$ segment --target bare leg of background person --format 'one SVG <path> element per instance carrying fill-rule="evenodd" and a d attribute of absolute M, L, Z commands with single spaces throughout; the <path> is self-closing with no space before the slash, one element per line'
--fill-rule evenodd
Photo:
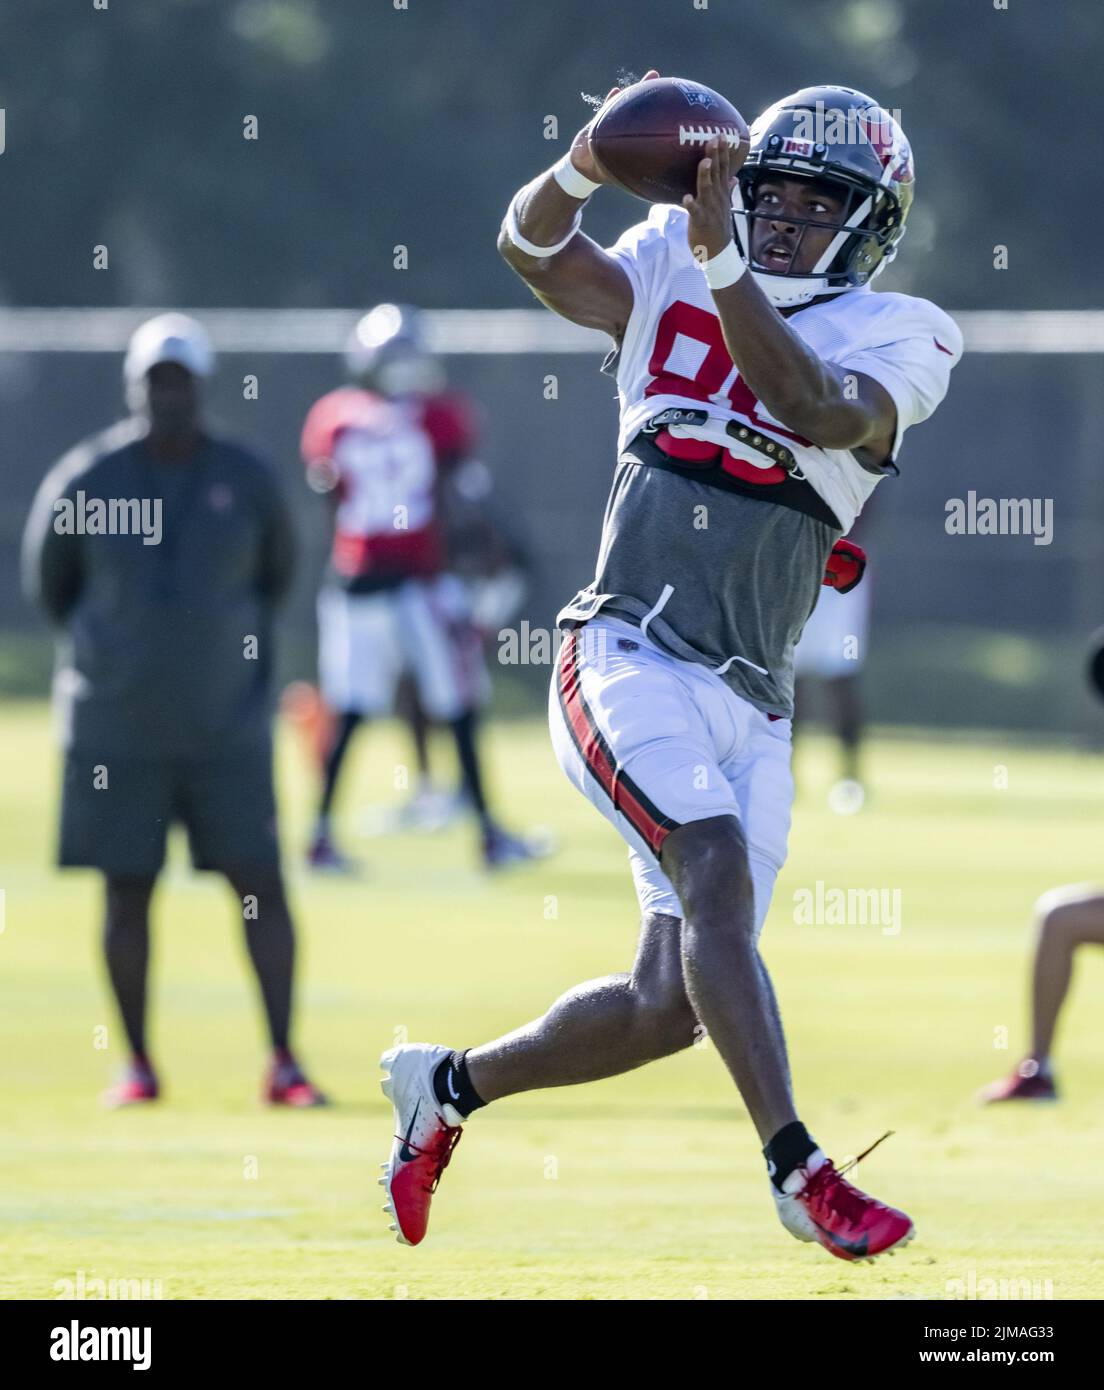
<path fill-rule="evenodd" d="M 861 782 L 859 760 L 859 754 L 863 728 L 861 697 L 861 677 L 857 674 L 830 679 L 824 683 L 833 728 L 840 742 L 843 756 L 843 778 Z"/>
<path fill-rule="evenodd" d="M 267 869 L 262 873 L 247 870 L 227 871 L 226 875 L 240 904 L 256 900 L 255 917 L 243 908 L 246 945 L 259 987 L 273 1050 L 278 1054 L 289 1052 L 295 948 L 294 930 L 281 875 L 278 870 Z"/>
<path fill-rule="evenodd" d="M 315 830 L 315 842 L 328 841 L 330 833 L 330 818 L 339 775 L 345 759 L 353 733 L 361 722 L 362 717 L 358 711 L 345 711 L 335 718 L 333 738 L 326 757 L 323 773 L 323 784 Z"/>
<path fill-rule="evenodd" d="M 454 736 L 461 773 L 462 787 L 484 830 L 489 830 L 494 828 L 487 809 L 480 761 L 476 744 L 477 716 L 475 710 L 468 710 L 451 722 L 450 726 Z"/>
<path fill-rule="evenodd" d="M 468 1077 L 484 1103 L 522 1091 L 582 1083 L 616 1075 L 686 1048 L 694 1041 L 696 1020 L 683 986 L 679 918 L 648 912 L 642 920 L 637 952 L 631 973 L 614 974 L 578 985 L 558 998 L 543 1016 L 494 1041 L 466 1053 Z"/>
<path fill-rule="evenodd" d="M 1046 896 L 1040 901 L 1033 971 L 1032 996 L 1032 1044 L 1030 1056 L 1036 1060 L 1044 1073 L 1048 1071 L 1058 1017 L 1071 981 L 1073 957 L 1077 947 L 1086 944 L 1104 945 L 1104 896 L 1080 890 L 1059 890 L 1059 894 Z"/>
<path fill-rule="evenodd" d="M 149 909 L 156 877 L 107 877 L 105 881 L 105 910 L 103 944 L 108 975 L 132 1055 L 138 1061 L 147 1062 L 146 1011 L 149 952 Z"/>
<path fill-rule="evenodd" d="M 425 787 L 429 784 L 430 772 L 428 745 L 429 723 L 419 697 L 416 682 L 408 673 L 404 673 L 399 682 L 396 693 L 396 714 L 407 726 L 414 748 L 419 785 Z"/>

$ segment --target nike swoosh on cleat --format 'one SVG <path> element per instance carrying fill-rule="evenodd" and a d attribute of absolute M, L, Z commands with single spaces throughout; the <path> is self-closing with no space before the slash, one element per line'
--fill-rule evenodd
<path fill-rule="evenodd" d="M 409 1143 L 420 1107 L 420 1099 L 417 1104 L 409 1126 L 401 1142 L 399 1157 L 402 1162 L 409 1162 L 418 1157 L 418 1152 L 409 1148 Z"/>
<path fill-rule="evenodd" d="M 865 1256 L 869 1253 L 868 1248 L 869 1242 L 868 1235 L 864 1233 L 858 1241 L 851 1241 L 836 1235 L 814 1220 L 813 1224 L 832 1245 L 851 1254 L 859 1256 Z"/>
<path fill-rule="evenodd" d="M 942 344 L 933 335 L 933 342 L 938 350 L 948 355 L 954 355 L 953 351 Z"/>
<path fill-rule="evenodd" d="M 458 1101 L 460 1099 L 458 1091 L 454 1089 L 451 1068 L 446 1074 L 446 1082 L 448 1090 L 453 1099 Z"/>

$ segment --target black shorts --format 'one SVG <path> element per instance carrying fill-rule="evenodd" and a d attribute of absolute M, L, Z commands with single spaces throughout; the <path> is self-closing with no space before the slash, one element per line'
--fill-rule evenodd
<path fill-rule="evenodd" d="M 196 869 L 277 868 L 279 861 L 276 809 L 273 790 L 271 746 L 265 746 L 215 757 L 158 759 L 96 756 L 85 752 L 68 751 L 64 768 L 58 863 L 64 867 L 92 867 L 115 877 L 153 877 L 163 865 L 168 827 L 178 821 L 187 831 L 192 861 Z"/>

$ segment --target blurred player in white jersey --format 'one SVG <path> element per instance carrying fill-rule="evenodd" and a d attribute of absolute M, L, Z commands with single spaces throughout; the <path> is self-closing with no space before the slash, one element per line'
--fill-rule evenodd
<path fill-rule="evenodd" d="M 872 592 L 871 575 L 865 571 L 862 583 L 845 592 L 824 588 L 794 650 L 795 708 L 793 731 L 795 741 L 819 695 L 823 701 L 823 714 L 840 747 L 842 773 L 829 789 L 828 804 L 838 814 L 854 814 L 863 808 L 866 794 L 862 773 L 861 753 L 864 728 L 861 685 L 868 649 Z M 865 537 L 866 509 L 847 539 L 853 542 Z"/>
<path fill-rule="evenodd" d="M 565 774 L 626 840 L 643 918 L 634 967 L 569 989 L 541 1017 L 478 1047 L 406 1044 L 384 1053 L 385 1091 L 394 1103 L 394 1143 L 382 1178 L 399 1239 L 416 1244 L 426 1233 L 431 1198 L 467 1118 L 484 1105 L 521 1092 L 611 1077 L 690 1046 L 704 1026 L 728 1070 L 760 1138 L 779 1218 L 790 1233 L 845 1260 L 868 1259 L 910 1239 L 911 1219 L 848 1183 L 797 1117 L 780 1015 L 758 941 L 786 847 L 793 787 L 789 764 L 794 648 L 824 582 L 854 583 L 860 566 L 843 538 L 882 476 L 895 473 L 903 435 L 939 407 L 963 346 L 954 321 L 927 300 L 871 291 L 871 279 L 896 252 L 914 194 L 913 156 L 897 121 L 854 89 L 822 85 L 775 102 L 751 127 L 751 150 L 737 177 L 726 142 L 707 133 L 695 185 L 681 205 L 657 205 L 607 251 L 579 232 L 584 204 L 608 180 L 581 130 L 567 155 L 513 196 L 499 240 L 500 253 L 549 309 L 611 336 L 620 403 L 619 451 L 594 579 L 558 615 L 567 633 L 549 696 L 551 739 Z M 686 129 L 705 119 L 700 90 L 687 96 Z M 811 136 L 819 121 L 834 138 Z"/>
<path fill-rule="evenodd" d="M 312 487 L 333 497 L 335 526 L 331 571 L 318 597 L 319 673 L 322 697 L 334 716 L 309 860 L 315 868 L 345 870 L 352 866 L 334 843 L 331 814 L 338 781 L 353 734 L 364 719 L 391 714 L 401 674 L 409 670 L 427 720 L 448 725 L 455 740 L 465 798 L 479 822 L 483 860 L 490 868 L 533 857 L 525 842 L 506 833 L 488 812 L 476 742 L 477 710 L 487 678 L 464 584 L 445 571 L 445 552 L 438 504 L 441 475 L 462 455 L 465 415 L 455 396 L 443 393 L 441 368 L 423 346 L 416 311 L 384 303 L 360 320 L 347 347 L 346 364 L 355 384 L 330 392 L 313 405 L 303 426 L 301 449 Z"/>

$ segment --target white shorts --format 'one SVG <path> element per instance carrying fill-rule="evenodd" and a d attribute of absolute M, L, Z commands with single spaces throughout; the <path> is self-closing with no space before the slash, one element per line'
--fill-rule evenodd
<path fill-rule="evenodd" d="M 869 576 L 857 588 L 846 594 L 824 587 L 795 649 L 794 664 L 795 675 L 834 679 L 853 675 L 860 671 L 865 659 L 869 626 L 870 593 Z"/>
<path fill-rule="evenodd" d="M 740 697 L 706 667 L 679 660 L 648 641 L 637 628 L 618 619 L 597 618 L 565 638 L 553 677 L 549 707 L 552 740 L 558 761 L 568 778 L 615 826 L 629 845 L 630 864 L 641 910 L 685 916 L 673 886 L 660 867 L 659 858 L 666 836 L 681 824 L 727 814 L 737 817 L 746 837 L 754 892 L 757 933 L 765 921 L 775 880 L 785 858 L 793 794 L 790 720 L 773 720 Z"/>
<path fill-rule="evenodd" d="M 446 722 L 456 718 L 480 701 L 487 676 L 479 638 L 469 619 L 467 593 L 456 576 L 442 575 L 427 579 L 412 578 L 395 588 L 368 594 L 351 594 L 334 586 L 323 587 L 318 596 L 319 653 L 319 684 L 326 703 L 338 712 L 353 711 L 370 716 L 384 716 L 393 710 L 397 684 L 404 671 L 412 672 L 424 711 L 431 720 Z"/>

